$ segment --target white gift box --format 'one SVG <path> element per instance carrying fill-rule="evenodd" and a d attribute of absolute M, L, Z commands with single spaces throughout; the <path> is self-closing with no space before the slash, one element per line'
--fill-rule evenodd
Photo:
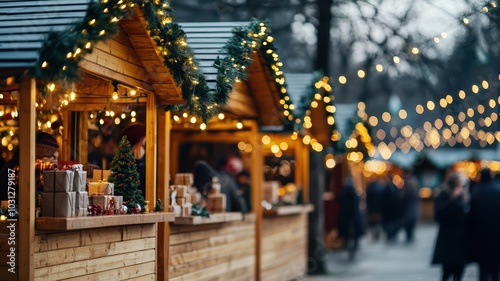
<path fill-rule="evenodd" d="M 69 192 L 73 191 L 74 176 L 74 172 L 71 170 L 47 170 L 43 172 L 43 192 Z"/>
<path fill-rule="evenodd" d="M 85 192 L 86 190 L 86 185 L 87 171 L 83 171 L 78 170 L 74 171 L 73 191 L 80 192 Z"/>
<path fill-rule="evenodd" d="M 76 192 L 42 192 L 42 216 L 47 217 L 71 217 L 75 216 L 75 204 Z"/>

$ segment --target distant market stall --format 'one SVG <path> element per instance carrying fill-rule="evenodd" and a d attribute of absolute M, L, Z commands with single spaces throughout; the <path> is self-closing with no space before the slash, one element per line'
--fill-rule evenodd
<path fill-rule="evenodd" d="M 242 216 L 229 215 L 230 220 L 223 223 L 217 217 L 203 220 L 203 224 L 190 226 L 180 219 L 173 222 L 170 248 L 171 260 L 169 276 L 174 279 L 193 278 L 206 281 L 211 278 L 269 280 L 276 278 L 285 272 L 294 272 L 288 277 L 294 278 L 304 275 L 306 262 L 307 219 L 296 220 L 290 225 L 272 223 L 268 216 L 285 216 L 280 221 L 288 219 L 292 213 L 306 213 L 309 207 L 295 206 L 266 210 L 262 209 L 264 175 L 267 157 L 278 158 L 287 154 L 294 158 L 296 187 L 301 189 L 307 198 L 307 177 L 302 173 L 307 162 L 300 155 L 303 144 L 291 139 L 294 117 L 293 113 L 294 107 L 288 94 L 281 63 L 275 49 L 272 36 L 267 23 L 258 21 L 251 22 L 181 23 L 188 36 L 188 43 L 192 48 L 209 85 L 217 94 L 229 92 L 227 104 L 215 118 L 208 120 L 197 118 L 187 113 L 174 114 L 172 118 L 171 174 L 190 172 L 195 161 L 202 159 L 212 163 L 231 153 L 240 156 L 249 172 L 251 183 L 251 213 L 244 215 L 245 221 L 232 221 Z M 274 130 L 284 133 L 279 144 L 269 138 Z M 302 245 L 291 250 L 282 243 Z M 229 241 L 221 245 L 208 242 L 214 240 Z M 295 236 L 282 236 L 287 233 L 295 232 Z M 196 240 L 202 233 L 208 233 L 200 240 Z M 188 261 L 181 257 L 192 256 Z M 216 265 L 212 262 L 216 260 L 221 261 Z M 179 249 L 190 249 L 187 253 Z M 276 239 L 281 241 L 278 245 Z"/>

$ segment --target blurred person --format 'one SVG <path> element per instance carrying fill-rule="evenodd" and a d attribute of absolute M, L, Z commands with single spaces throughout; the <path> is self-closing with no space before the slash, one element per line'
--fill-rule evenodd
<path fill-rule="evenodd" d="M 129 141 L 132 148 L 132 153 L 134 157 L 140 177 L 140 184 L 138 188 L 142 193 L 142 196 L 145 196 L 145 185 L 146 163 L 146 152 L 145 148 L 146 136 L 146 126 L 141 123 L 132 123 L 123 129 L 122 135 L 126 136 Z"/>
<path fill-rule="evenodd" d="M 448 176 L 445 186 L 435 199 L 435 208 L 434 213 L 435 219 L 439 224 L 439 229 L 432 260 L 432 264 L 442 264 L 442 280 L 445 281 L 450 278 L 454 281 L 461 280 L 465 266 L 468 261 L 467 250 L 466 223 L 466 213 L 467 207 L 464 194 L 464 187 L 462 177 L 459 173 L 453 173 Z"/>
<path fill-rule="evenodd" d="M 392 176 L 390 176 L 382 194 L 382 222 L 384 230 L 386 234 L 386 240 L 391 243 L 396 241 L 398 233 L 401 227 L 401 224 L 403 209 L 401 194 L 401 190 L 392 182 Z"/>
<path fill-rule="evenodd" d="M 349 253 L 349 260 L 353 260 L 358 249 L 359 244 L 358 241 L 360 237 L 364 234 L 364 224 L 359 204 L 360 204 L 360 198 L 355 189 L 352 178 L 348 177 L 339 195 L 339 201 L 340 205 L 338 223 L 338 236 L 344 240 L 344 244 Z"/>
<path fill-rule="evenodd" d="M 236 181 L 238 185 L 239 189 L 238 190 L 238 195 L 241 196 L 245 204 L 247 211 L 251 211 L 251 192 L 250 175 L 248 171 L 244 170 L 241 171 L 241 172 L 236 175 Z"/>
<path fill-rule="evenodd" d="M 377 178 L 370 183 L 367 187 L 366 192 L 366 197 L 367 219 L 367 223 L 369 231 L 373 236 L 374 240 L 378 240 L 380 236 L 381 229 L 382 213 L 382 195 L 384 191 L 384 185 L 381 179 Z"/>
<path fill-rule="evenodd" d="M 470 209 L 467 218 L 467 229 L 469 236 L 471 259 L 479 264 L 479 281 L 500 281 L 500 188 L 493 180 L 493 175 L 489 169 L 483 169 L 480 174 L 480 179 L 471 195 L 470 204 Z"/>
<path fill-rule="evenodd" d="M 402 224 L 405 231 L 406 237 L 406 242 L 409 243 L 414 240 L 414 232 L 419 216 L 420 199 L 418 192 L 418 179 L 414 176 L 407 176 L 402 192 L 403 216 Z"/>
<path fill-rule="evenodd" d="M 219 171 L 225 172 L 229 174 L 233 177 L 236 178 L 237 175 L 244 170 L 244 165 L 242 159 L 235 155 L 231 155 L 228 157 L 222 157 L 218 162 L 216 168 Z"/>
<path fill-rule="evenodd" d="M 212 181 L 213 177 L 217 177 L 221 186 L 221 193 L 226 194 L 226 212 L 246 212 L 247 210 L 246 206 L 241 197 L 237 195 L 238 188 L 237 184 L 232 176 L 225 172 L 219 172 L 210 166 L 207 162 L 203 160 L 198 160 L 195 164 L 193 171 L 193 182 L 197 190 L 201 192 L 203 197 L 206 199 L 210 193 L 212 186 Z"/>
<path fill-rule="evenodd" d="M 88 164 L 95 166 L 95 167 L 100 169 L 102 166 L 102 155 L 100 150 L 103 139 L 101 132 L 98 130 L 89 130 L 88 143 Z"/>

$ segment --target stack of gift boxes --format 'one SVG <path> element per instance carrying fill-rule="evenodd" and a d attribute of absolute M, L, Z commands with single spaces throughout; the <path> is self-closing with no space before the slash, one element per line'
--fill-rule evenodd
<path fill-rule="evenodd" d="M 208 204 L 207 209 L 209 212 L 216 213 L 225 212 L 226 202 L 226 195 L 221 193 L 221 185 L 219 181 L 218 177 L 213 177 L 212 180 L 212 187 L 208 196 Z"/>
<path fill-rule="evenodd" d="M 46 217 L 63 217 L 84 216 L 87 214 L 88 194 L 86 191 L 86 171 L 81 171 L 81 165 L 75 165 L 67 170 L 52 170 L 43 172 L 44 182 L 43 181 L 42 204 L 42 215 Z"/>
<path fill-rule="evenodd" d="M 123 202 L 123 196 L 114 196 L 114 184 L 107 181 L 110 174 L 110 170 L 94 170 L 92 181 L 89 181 L 88 188 L 88 193 L 90 196 L 90 200 L 91 205 L 99 206 L 103 209 L 104 213 L 109 215 L 114 214 L 118 214 L 120 210 L 121 206 Z"/>
<path fill-rule="evenodd" d="M 193 204 L 198 204 L 201 200 L 201 194 L 193 186 L 193 174 L 189 173 L 180 173 L 176 175 L 174 185 L 171 186 L 171 203 L 169 206 L 169 212 L 173 212 L 177 216 L 185 217 L 187 216 L 191 216 L 192 212 L 192 208 Z"/>

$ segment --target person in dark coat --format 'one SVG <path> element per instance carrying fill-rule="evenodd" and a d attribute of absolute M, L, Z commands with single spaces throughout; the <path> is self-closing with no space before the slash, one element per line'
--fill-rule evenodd
<path fill-rule="evenodd" d="M 339 195 L 340 206 L 338 222 L 338 236 L 344 239 L 345 245 L 349 252 L 349 259 L 351 260 L 355 258 L 355 254 L 358 248 L 358 240 L 364 233 L 364 225 L 362 216 L 359 205 L 360 201 L 360 198 L 355 189 L 351 178 L 347 178 L 344 186 Z"/>
<path fill-rule="evenodd" d="M 212 187 L 212 178 L 217 177 L 221 186 L 221 193 L 226 194 L 226 212 L 246 212 L 247 210 L 242 198 L 237 194 L 238 186 L 236 182 L 233 177 L 229 174 L 225 172 L 218 172 L 205 161 L 201 160 L 196 162 L 193 171 L 193 184 L 206 199 Z"/>
<path fill-rule="evenodd" d="M 464 188 L 462 179 L 459 173 L 452 173 L 448 178 L 446 182 L 446 189 L 439 193 L 435 200 L 435 209 L 434 213 L 435 219 L 439 224 L 439 230 L 433 255 L 432 264 L 442 264 L 442 280 L 445 281 L 451 277 L 453 281 L 457 281 L 461 280 L 464 268 L 468 260 L 467 253 L 466 220 L 466 203 L 464 199 Z"/>
<path fill-rule="evenodd" d="M 492 175 L 489 169 L 483 169 L 481 173 L 480 181 L 471 195 L 470 208 L 467 219 L 467 228 L 469 236 L 470 246 L 470 252 L 472 260 L 478 262 L 480 271 L 480 281 L 484 281 L 488 280 L 495 281 L 499 281 L 500 277 L 500 189 L 492 179 Z"/>
<path fill-rule="evenodd" d="M 367 220 L 368 226 L 370 233 L 372 233 L 374 240 L 378 240 L 380 235 L 380 228 L 382 217 L 382 195 L 384 191 L 384 185 L 380 179 L 376 179 L 367 186 L 366 193 Z"/>
<path fill-rule="evenodd" d="M 403 213 L 403 221 L 402 221 L 406 236 L 406 242 L 412 242 L 414 239 L 414 230 L 418 220 L 419 216 L 420 199 L 418 193 L 418 180 L 413 176 L 408 176 L 405 182 L 402 193 Z"/>
<path fill-rule="evenodd" d="M 393 242 L 396 240 L 399 229 L 400 231 L 403 210 L 401 191 L 398 187 L 397 188 L 390 178 L 383 192 L 382 197 L 382 222 L 385 233 L 386 231 L 386 236 L 387 242 Z"/>

